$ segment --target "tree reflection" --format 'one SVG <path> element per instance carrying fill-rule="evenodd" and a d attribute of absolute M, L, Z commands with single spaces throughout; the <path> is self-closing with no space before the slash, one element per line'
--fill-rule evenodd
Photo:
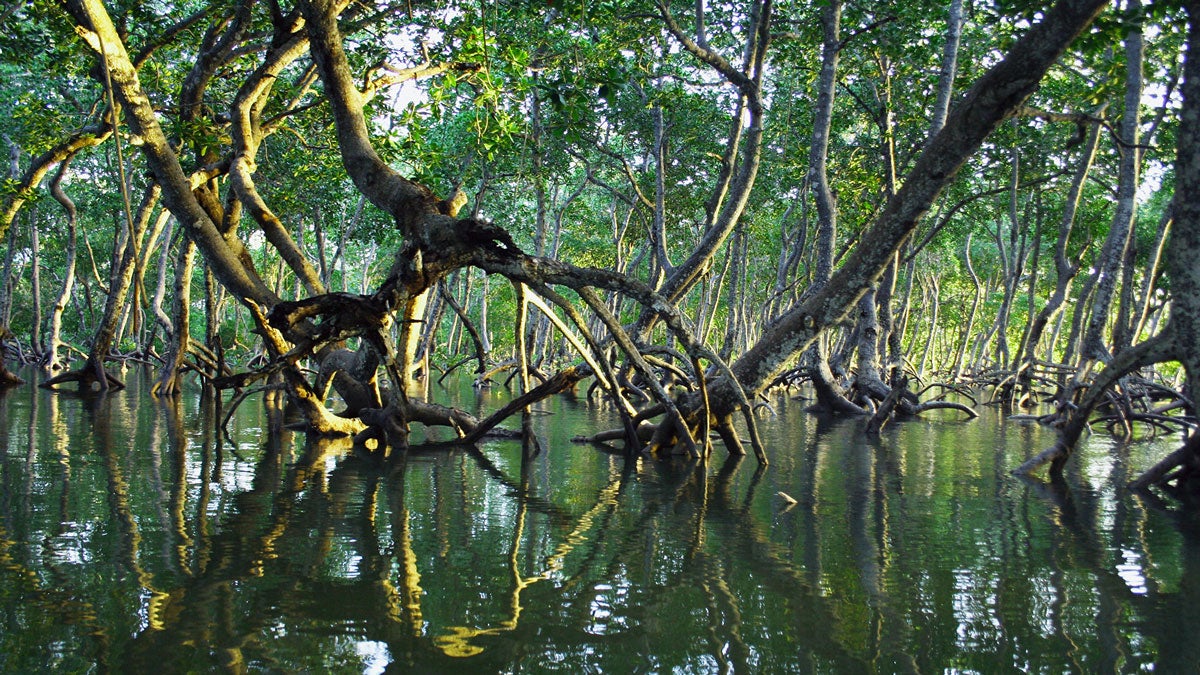
<path fill-rule="evenodd" d="M 1154 578 L 1150 574 L 1141 575 L 1141 582 L 1133 588 L 1121 574 L 1113 557 L 1136 542 L 1124 542 L 1125 522 L 1118 522 L 1116 527 L 1105 527 L 1101 521 L 1109 516 L 1102 513 L 1101 496 L 1095 492 L 1070 486 L 1065 479 L 1059 477 L 1046 483 L 1030 479 L 1021 479 L 1028 488 L 1054 507 L 1055 545 L 1049 562 L 1054 593 L 1051 620 L 1058 638 L 1071 646 L 1071 658 L 1080 669 L 1119 670 L 1132 661 L 1136 663 L 1132 641 L 1141 641 L 1126 630 L 1130 620 L 1153 614 L 1162 602 Z M 1085 649 L 1073 640 L 1067 621 L 1070 617 L 1071 603 L 1078 600 L 1096 602 L 1094 629 L 1102 649 L 1100 666 L 1090 666 L 1077 660 Z M 1068 581 L 1070 570 L 1086 568 L 1092 589 Z M 1087 590 L 1094 590 L 1090 597 L 1082 594 Z"/>
<path fill-rule="evenodd" d="M 1004 661 L 1034 668 L 1117 669 L 1153 664 L 1179 671 L 1196 655 L 1185 631 L 1196 621 L 1197 520 L 1158 503 L 1152 494 L 1113 495 L 1089 487 L 1087 476 L 1026 486 L 1007 478 L 1010 454 L 1040 442 L 1025 429 L 991 435 L 1002 456 L 960 452 L 962 431 L 899 426 L 869 440 L 852 423 L 798 430 L 795 449 L 766 469 L 737 457 L 713 466 L 702 459 L 605 456 L 535 435 L 456 451 L 410 452 L 385 460 L 356 454 L 346 445 L 304 439 L 286 430 L 287 411 L 246 407 L 233 419 L 228 440 L 218 432 L 223 416 L 216 397 L 185 398 L 137 407 L 135 395 L 33 398 L 9 395 L 0 421 L 0 592 L 7 626 L 41 626 L 47 638 L 34 631 L 0 636 L 0 647 L 24 660 L 4 664 L 28 665 L 60 644 L 88 664 L 107 670 L 328 670 L 329 664 L 392 663 L 393 669 L 832 670 L 909 672 L 948 667 L 979 670 Z M 1121 483 L 1126 464 L 1103 464 L 1102 484 Z M 799 503 L 786 510 L 775 494 L 785 488 Z M 41 657 L 75 671 L 85 662 Z"/>

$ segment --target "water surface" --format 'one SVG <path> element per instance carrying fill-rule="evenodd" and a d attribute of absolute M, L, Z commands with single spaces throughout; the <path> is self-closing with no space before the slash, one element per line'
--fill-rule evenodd
<path fill-rule="evenodd" d="M 226 413 L 191 390 L 176 406 L 150 400 L 147 380 L 130 371 L 128 390 L 92 400 L 23 386 L 0 397 L 0 672 L 617 672 L 1064 672 L 1197 671 L 1200 651 L 1192 635 L 1200 625 L 1200 531 L 1195 516 L 1170 503 L 1116 489 L 1165 450 L 1162 442 L 1118 446 L 1100 436 L 1089 441 L 1064 486 L 1021 482 L 1007 472 L 1051 441 L 1045 429 L 1006 422 L 991 409 L 969 423 L 952 414 L 891 426 L 874 441 L 863 434 L 860 421 L 827 421 L 801 412 L 805 402 L 777 396 L 760 420 L 773 464 L 762 471 L 753 459 L 727 461 L 720 446 L 709 464 L 626 458 L 569 442 L 572 436 L 616 425 L 606 410 L 566 396 L 543 403 L 534 418 L 536 455 L 524 460 L 521 442 L 490 442 L 478 448 L 410 454 L 404 461 L 381 462 L 282 431 L 255 397 L 240 406 L 221 432 Z M 503 388 L 477 393 L 464 385 L 434 395 L 472 410 L 492 409 L 508 396 Z M 789 507 L 779 491 L 800 500 Z"/>

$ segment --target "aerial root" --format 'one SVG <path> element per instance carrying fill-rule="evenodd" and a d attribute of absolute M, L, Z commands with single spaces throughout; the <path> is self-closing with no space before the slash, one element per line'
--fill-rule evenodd
<path fill-rule="evenodd" d="M 1098 373 L 1077 404 L 1067 400 L 1060 402 L 1065 413 L 1055 443 L 1022 464 L 1013 472 L 1018 475 L 1029 475 L 1045 464 L 1049 464 L 1051 476 L 1060 475 L 1079 438 L 1088 425 L 1091 414 L 1109 395 L 1109 389 L 1138 369 L 1171 358 L 1174 354 L 1175 346 L 1173 338 L 1168 331 L 1157 335 L 1121 353 L 1106 367 Z"/>
<path fill-rule="evenodd" d="M 929 410 L 940 409 L 947 409 L 956 410 L 964 413 L 968 419 L 974 419 L 978 417 L 978 413 L 970 407 L 960 403 L 949 401 L 932 400 L 917 405 L 913 410 L 915 415 Z"/>
<path fill-rule="evenodd" d="M 581 435 L 571 438 L 572 442 L 579 443 L 604 444 L 611 441 L 628 440 L 628 432 L 625 428 L 605 430 L 591 435 Z M 644 420 L 635 425 L 635 437 L 641 446 L 648 443 L 653 436 L 658 425 Z"/>
<path fill-rule="evenodd" d="M 405 449 L 409 446 L 407 440 L 407 424 L 417 422 L 429 427 L 440 426 L 454 429 L 455 439 L 422 443 L 421 448 L 432 448 L 471 445 L 489 436 L 499 435 L 519 437 L 522 433 L 496 429 L 499 424 L 510 417 L 527 409 L 530 405 L 572 388 L 588 374 L 586 369 L 571 367 L 561 371 L 526 393 L 515 398 L 482 421 L 459 409 L 415 400 L 395 401 L 383 408 L 363 409 L 358 417 L 368 427 L 354 437 L 357 446 L 366 447 L 369 440 L 373 439 L 382 447 L 384 440 L 391 449 Z"/>
<path fill-rule="evenodd" d="M 123 382 L 105 370 L 101 364 L 89 362 L 79 369 L 60 374 L 43 382 L 39 386 L 46 389 L 53 389 L 67 383 L 78 383 L 80 392 L 90 392 L 97 388 L 102 391 L 119 390 L 126 388 Z"/>
<path fill-rule="evenodd" d="M 907 377 L 901 377 L 895 386 L 893 386 L 868 422 L 867 427 L 867 434 L 877 435 L 891 416 L 902 396 L 907 390 Z"/>
<path fill-rule="evenodd" d="M 1200 433 L 1193 433 L 1183 446 L 1171 453 L 1130 483 L 1128 487 L 1133 490 L 1144 490 L 1154 485 L 1166 485 L 1174 481 L 1184 482 L 1200 477 Z"/>
<path fill-rule="evenodd" d="M 636 427 L 637 446 L 632 448 L 627 445 L 627 452 L 634 454 L 654 454 L 660 452 L 693 456 L 677 434 L 678 429 L 669 417 L 656 423 L 645 419 L 664 412 L 659 406 L 638 413 L 632 420 Z M 707 457 L 711 450 L 711 437 L 714 433 L 722 442 L 730 456 L 745 456 L 747 452 L 731 416 L 722 419 L 712 420 L 706 425 L 698 418 L 699 414 L 692 415 L 687 429 L 689 438 L 695 439 L 699 448 L 701 442 L 710 449 L 701 457 Z M 743 408 L 743 415 L 752 448 L 760 464 L 764 466 L 769 462 L 751 408 Z M 629 434 L 625 428 L 605 430 L 592 435 L 572 437 L 572 441 L 578 443 L 604 444 L 625 439 L 628 443 Z"/>

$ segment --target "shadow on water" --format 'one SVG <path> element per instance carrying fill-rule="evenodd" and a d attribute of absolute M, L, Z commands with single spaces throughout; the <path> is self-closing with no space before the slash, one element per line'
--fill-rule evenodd
<path fill-rule="evenodd" d="M 51 395 L 30 386 L 0 396 L 0 670 L 431 672 L 466 671 L 919 672 L 933 670 L 1127 671 L 1152 666 L 1192 671 L 1200 652 L 1189 638 L 1197 623 L 1200 534 L 1194 512 L 1173 510 L 1149 495 L 1125 495 L 1106 486 L 1124 484 L 1138 453 L 1097 451 L 1066 484 L 1021 483 L 1007 470 L 1044 443 L 1039 431 L 986 416 L 974 423 L 912 422 L 868 438 L 858 422 L 811 417 L 782 399 L 765 431 L 773 462 L 627 459 L 569 443 L 571 435 L 612 422 L 602 410 L 564 399 L 529 418 L 527 439 L 448 451 L 414 452 L 387 462 L 355 454 L 345 443 L 312 441 L 287 430 L 284 410 L 246 403 L 234 413 L 225 436 L 220 401 L 194 393 L 173 402 L 153 402 L 133 376 L 128 390 L 94 397 Z"/>

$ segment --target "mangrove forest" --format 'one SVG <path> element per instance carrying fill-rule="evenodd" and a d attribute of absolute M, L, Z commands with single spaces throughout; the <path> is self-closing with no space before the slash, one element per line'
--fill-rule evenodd
<path fill-rule="evenodd" d="M 59 662 L 66 670 L 144 669 L 166 652 L 226 644 L 178 669 L 308 670 L 330 665 L 263 653 L 281 588 L 261 582 L 247 601 L 236 591 L 262 574 L 336 603 L 338 592 L 316 570 L 334 564 L 343 526 L 352 532 L 353 601 L 371 609 L 374 655 L 395 666 L 434 668 L 484 654 L 476 669 L 729 672 L 981 670 L 1112 670 L 1196 662 L 1166 625 L 1127 637 L 1117 615 L 1147 610 L 1097 556 L 1127 552 L 1127 508 L 1175 520 L 1192 551 L 1200 464 L 1200 0 L 947 0 L 938 3 L 744 0 L 0 0 L 0 292 L 1 582 L 8 627 L 32 597 L 56 625 L 76 625 L 92 657 Z M 965 524 L 1017 571 L 1002 584 L 1011 604 L 1042 571 L 1022 546 L 1067 546 L 1035 523 L 994 530 L 966 497 L 937 501 L 944 484 L 1038 504 L 1084 541 L 1067 555 L 1096 580 L 1105 629 L 1084 658 L 1058 660 L 1076 630 L 1054 609 L 1053 649 L 1024 653 L 1006 636 L 999 660 L 971 661 L 971 630 L 931 620 L 932 656 L 916 656 L 920 613 L 889 604 L 923 573 L 889 560 L 900 521 Z M 695 632 L 732 638 L 713 650 L 622 644 L 650 661 L 607 660 L 603 641 L 553 645 L 555 626 L 616 615 L 566 591 L 669 568 L 667 548 L 698 567 L 703 593 L 634 591 L 639 607 L 706 608 L 724 618 Z M 145 622 L 109 636 L 101 608 L 69 609 L 96 589 L 53 596 L 57 537 L 93 519 L 112 531 L 109 557 L 148 599 Z M 472 584 L 513 594 L 490 628 L 432 619 L 436 604 L 473 606 Z M 451 551 L 511 550 L 509 565 L 430 593 L 429 567 L 456 579 Z M 561 582 L 563 615 L 520 620 L 522 607 Z M 743 603 L 796 590 L 812 614 Z M 41 651 L 0 640 L 18 671 L 42 662 Z M 778 648 L 779 635 L 811 635 L 801 665 Z M 929 603 L 950 597 L 961 579 L 931 575 Z M 635 625 L 670 643 L 646 614 L 630 614 L 607 630 Z M 214 621 L 200 636 L 177 624 L 189 609 Z M 853 578 L 854 598 L 839 597 L 826 573 Z M 254 604 L 252 627 L 235 628 L 240 603 Z M 775 527 L 788 528 L 796 556 L 779 550 Z M 77 505 L 93 473 L 101 502 Z M 708 542 L 723 541 L 743 558 L 721 560 Z M 1148 570 L 1136 589 L 1169 587 Z M 688 509 L 686 522 L 659 522 L 668 510 Z M 759 616 L 776 642 L 750 634 Z M 570 462 L 549 480 L 537 466 Z M 459 533 L 478 516 L 481 540 Z M 154 540 L 164 558 L 143 562 Z"/>

